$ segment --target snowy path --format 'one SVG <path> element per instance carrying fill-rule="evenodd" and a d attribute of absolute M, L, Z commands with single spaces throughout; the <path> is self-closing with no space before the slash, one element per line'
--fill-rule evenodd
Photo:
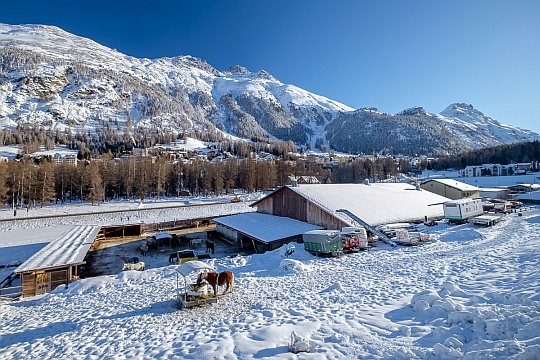
<path fill-rule="evenodd" d="M 509 214 L 505 221 L 491 228 L 439 225 L 431 232 L 436 241 L 420 247 L 401 247 L 391 249 L 381 242 L 375 250 L 331 259 L 314 258 L 297 246 L 292 258 L 284 260 L 282 249 L 266 254 L 216 260 L 215 265 L 221 270 L 228 268 L 236 274 L 235 293 L 225 297 L 216 305 L 184 311 L 177 311 L 175 299 L 176 274 L 168 267 L 83 280 L 41 298 L 0 306 L 0 323 L 7 324 L 0 329 L 0 357 L 41 359 L 46 358 L 212 358 L 235 359 L 271 358 L 292 359 L 362 358 L 411 359 L 445 359 L 452 358 L 477 359 L 500 358 L 535 359 L 540 351 L 540 286 L 537 271 L 540 261 L 540 211 L 534 210 L 521 217 Z M 313 353 L 292 355 L 287 346 L 292 330 L 310 338 Z M 282 263 L 289 264 L 287 271 L 281 267 Z"/>

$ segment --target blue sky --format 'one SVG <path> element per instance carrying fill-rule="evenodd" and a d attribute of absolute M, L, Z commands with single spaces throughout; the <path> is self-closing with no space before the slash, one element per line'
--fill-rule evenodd
<path fill-rule="evenodd" d="M 265 1 L 209 1 L 203 0 L 181 1 L 58 1 L 26 0 L 5 2 L 0 7 L 0 22 L 10 24 L 36 23 L 54 25 L 132 56 L 152 58 L 185 55 L 200 57 L 219 70 L 225 70 L 232 65 L 242 65 L 252 71 L 265 70 L 281 80 L 356 108 L 373 106 L 384 112 L 395 113 L 412 106 L 423 106 L 428 112 L 439 112 L 454 102 L 469 103 L 485 114 L 501 122 L 540 132 L 540 56 L 540 0 L 509 1 L 490 0 L 460 1 L 392 1 L 388 0 L 366 1 L 279 0 Z"/>

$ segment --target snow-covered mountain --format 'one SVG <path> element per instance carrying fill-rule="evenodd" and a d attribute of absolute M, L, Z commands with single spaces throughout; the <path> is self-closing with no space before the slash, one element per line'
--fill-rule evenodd
<path fill-rule="evenodd" d="M 370 152 L 390 148 L 414 153 L 455 152 L 460 150 L 540 138 L 538 134 L 499 123 L 467 105 L 454 104 L 440 114 L 428 114 L 424 111 L 408 110 L 396 115 L 380 113 L 373 109 L 359 110 L 288 84 L 284 84 L 264 70 L 252 72 L 240 66 L 234 66 L 225 71 L 219 71 L 204 61 L 190 56 L 153 59 L 142 59 L 131 57 L 87 39 L 66 32 L 56 27 L 39 25 L 0 25 L 0 127 L 14 128 L 21 123 L 35 123 L 60 131 L 70 127 L 73 133 L 84 131 L 115 131 L 121 134 L 135 131 L 140 128 L 176 134 L 195 129 L 209 133 L 225 133 L 244 138 L 291 140 L 300 145 L 329 145 L 337 150 Z M 356 136 L 369 139 L 370 147 Z M 397 146 L 389 140 L 398 141 L 405 146 Z M 428 136 L 433 140 L 423 141 L 424 136 Z M 415 146 L 420 140 L 422 147 Z"/>

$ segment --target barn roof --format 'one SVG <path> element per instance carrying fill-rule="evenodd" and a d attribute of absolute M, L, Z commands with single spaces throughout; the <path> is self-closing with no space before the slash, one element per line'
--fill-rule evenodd
<path fill-rule="evenodd" d="M 40 269 L 44 269 L 84 263 L 84 259 L 96 236 L 100 229 L 100 226 L 75 226 L 70 228 L 31 257 L 17 268 L 14 272 L 18 273 Z"/>
<path fill-rule="evenodd" d="M 307 184 L 288 188 L 335 217 L 341 219 L 346 223 L 353 224 L 350 218 L 344 214 L 335 212 L 339 209 L 348 210 L 371 226 L 400 222 L 424 221 L 424 216 L 431 218 L 438 218 L 444 216 L 442 204 L 450 199 L 425 190 L 417 190 L 415 186 L 402 183 L 373 183 L 371 184 Z"/>
<path fill-rule="evenodd" d="M 289 218 L 254 212 L 252 213 L 239 214 L 213 219 L 217 223 L 229 227 L 244 234 L 264 242 L 269 243 L 283 239 L 299 235 L 311 230 L 322 229 L 322 227 L 317 226 Z"/>

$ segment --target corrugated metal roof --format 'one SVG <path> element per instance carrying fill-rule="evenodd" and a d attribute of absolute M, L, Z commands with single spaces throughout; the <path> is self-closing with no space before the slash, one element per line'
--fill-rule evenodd
<path fill-rule="evenodd" d="M 17 268 L 14 272 L 17 273 L 36 270 L 83 263 L 86 255 L 100 229 L 100 226 L 76 226 L 71 228 L 31 257 Z"/>
<path fill-rule="evenodd" d="M 299 235 L 312 230 L 322 229 L 322 227 L 313 225 L 293 219 L 255 212 L 256 213 L 250 213 L 227 216 L 213 219 L 217 223 L 229 227 L 247 235 L 267 243 Z"/>
<path fill-rule="evenodd" d="M 351 212 L 371 226 L 393 223 L 404 222 L 423 221 L 425 216 L 429 218 L 442 218 L 444 214 L 442 204 L 450 199 L 425 190 L 418 190 L 412 185 L 401 183 L 373 183 L 368 185 L 364 184 L 308 184 L 288 188 L 327 212 L 349 224 L 353 225 L 352 220 L 344 214 L 335 212 L 339 209 L 345 209 Z"/>

